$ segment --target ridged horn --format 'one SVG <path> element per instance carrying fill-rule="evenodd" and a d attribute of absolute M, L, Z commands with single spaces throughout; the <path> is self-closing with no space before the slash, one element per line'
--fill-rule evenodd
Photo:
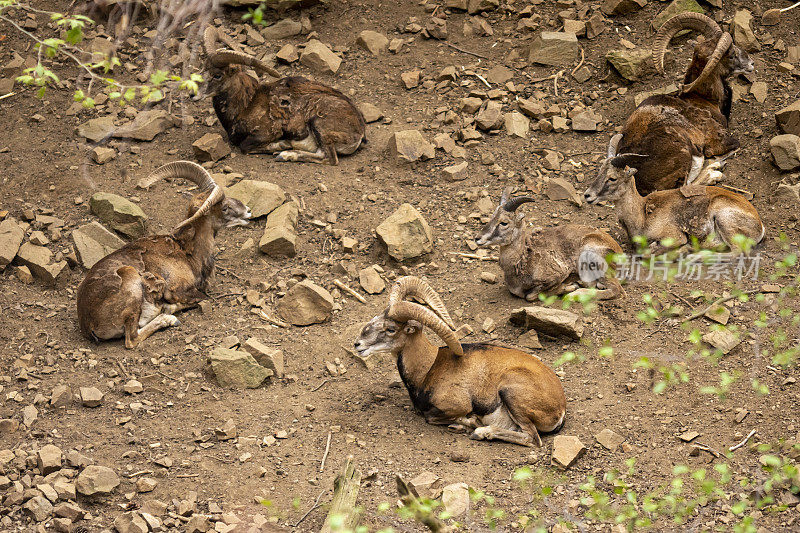
<path fill-rule="evenodd" d="M 732 37 L 728 32 L 724 32 L 718 40 L 714 51 L 701 72 L 695 80 L 684 86 L 681 92 L 686 93 L 690 92 L 696 87 L 706 82 L 712 74 L 723 57 L 727 52 L 733 43 Z"/>
<path fill-rule="evenodd" d="M 505 187 L 501 195 L 500 202 L 501 205 L 506 203 L 511 197 L 512 191 L 513 193 L 513 187 L 511 186 L 507 186 L 509 187 Z"/>
<path fill-rule="evenodd" d="M 417 297 L 426 303 L 451 329 L 456 330 L 455 325 L 438 293 L 427 283 L 418 277 L 412 276 L 405 276 L 398 279 L 393 286 L 389 295 L 389 308 L 404 300 L 408 296 Z"/>
<path fill-rule="evenodd" d="M 702 32 L 706 38 L 716 40 L 720 38 L 722 31 L 718 24 L 712 19 L 700 13 L 690 12 L 686 12 L 677 15 L 666 21 L 658 30 L 654 40 L 652 56 L 654 66 L 658 73 L 664 74 L 664 56 L 668 45 L 673 36 L 683 29 L 692 29 Z"/>
<path fill-rule="evenodd" d="M 213 56 L 217 51 L 218 34 L 215 28 L 211 26 L 207 26 L 204 31 L 203 36 L 203 43 L 206 54 L 209 57 Z"/>
<path fill-rule="evenodd" d="M 212 65 L 222 67 L 232 64 L 239 64 L 252 67 L 258 71 L 264 72 L 275 78 L 281 78 L 282 76 L 277 70 L 269 66 L 260 60 L 243 52 L 228 50 L 221 50 L 212 54 L 209 59 Z"/>
<path fill-rule="evenodd" d="M 537 200 L 531 196 L 519 196 L 521 197 L 516 197 L 509 200 L 502 205 L 503 209 L 508 212 L 514 212 L 523 204 L 529 202 L 534 202 Z"/>
<path fill-rule="evenodd" d="M 608 158 L 614 157 L 617 153 L 618 147 L 623 137 L 623 133 L 617 133 L 610 139 L 608 148 L 607 153 Z"/>
<path fill-rule="evenodd" d="M 404 323 L 410 320 L 414 320 L 428 327 L 441 338 L 455 355 L 461 356 L 464 354 L 463 349 L 454 332 L 445 322 L 430 309 L 409 301 L 400 301 L 389 307 L 387 316 L 393 320 Z"/>
<path fill-rule="evenodd" d="M 188 180 L 197 185 L 201 192 L 207 191 L 211 191 L 209 195 L 200 207 L 193 215 L 176 226 L 173 231 L 176 231 L 190 224 L 200 217 L 205 215 L 213 206 L 224 199 L 224 192 L 216 183 L 206 169 L 196 163 L 189 161 L 176 161 L 164 165 L 153 171 L 148 178 L 148 181 L 154 182 L 166 178 L 180 178 Z"/>

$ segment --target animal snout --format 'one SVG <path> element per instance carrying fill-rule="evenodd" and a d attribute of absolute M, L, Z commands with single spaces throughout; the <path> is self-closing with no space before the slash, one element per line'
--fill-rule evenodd
<path fill-rule="evenodd" d="M 593 191 L 587 189 L 584 193 L 584 198 L 588 204 L 593 204 L 597 201 L 598 197 Z"/>
<path fill-rule="evenodd" d="M 489 240 L 483 235 L 479 235 L 474 238 L 477 245 L 481 246 L 485 244 Z"/>

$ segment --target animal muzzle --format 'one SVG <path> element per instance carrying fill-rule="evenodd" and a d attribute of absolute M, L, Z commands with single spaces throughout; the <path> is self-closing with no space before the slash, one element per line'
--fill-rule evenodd
<path fill-rule="evenodd" d="M 588 189 L 584 192 L 584 196 L 583 194 L 585 200 L 588 204 L 593 205 L 597 203 L 599 199 L 599 195 L 590 189 Z"/>

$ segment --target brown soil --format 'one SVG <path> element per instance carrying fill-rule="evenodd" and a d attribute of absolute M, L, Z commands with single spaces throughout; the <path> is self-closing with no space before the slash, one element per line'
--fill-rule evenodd
<path fill-rule="evenodd" d="M 649 21 L 665 4 L 653 1 L 635 15 L 613 18 L 600 38 L 580 41 L 595 75 L 584 85 L 562 75 L 556 98 L 552 81 L 533 84 L 531 80 L 557 71 L 536 66 L 517 71 L 513 80 L 523 97 L 542 90 L 544 101 L 571 109 L 576 101 L 586 101 L 610 123 L 598 134 L 532 132 L 527 140 L 492 134 L 468 153 L 471 174 L 464 182 L 448 183 L 437 172 L 452 161 L 440 151 L 432 162 L 402 166 L 391 161 L 384 149 L 391 131 L 417 127 L 429 138 L 455 126 L 430 127 L 443 107 L 458 112 L 458 101 L 482 83 L 469 76 L 442 90 L 403 89 L 399 73 L 418 67 L 431 78 L 447 65 L 481 70 L 501 63 L 510 50 L 530 42 L 514 30 L 518 16 L 499 11 L 488 14 L 494 37 L 464 37 L 461 28 L 468 15 L 453 12 L 448 18 L 449 42 L 490 58 L 483 61 L 420 35 L 400 53 L 373 57 L 354 44 L 361 29 L 378 30 L 393 38 L 412 16 L 425 20 L 425 11 L 416 2 L 332 1 L 330 7 L 309 12 L 320 40 L 346 50 L 339 75 L 316 77 L 338 87 L 358 102 L 375 103 L 390 120 L 368 125 L 369 145 L 335 167 L 276 162 L 269 156 L 234 154 L 215 166 L 278 184 L 304 202 L 296 258 L 277 260 L 240 249 L 247 239 L 259 239 L 265 221 L 220 232 L 218 267 L 210 313 L 191 310 L 181 314 L 182 326 L 158 332 L 139 349 L 126 351 L 121 342 L 92 343 L 78 333 L 74 295 L 85 272 L 79 267 L 65 273 L 55 288 L 20 283 L 9 266 L 0 277 L 0 357 L 4 370 L 0 418 L 19 417 L 21 409 L 59 384 L 100 387 L 106 394 L 102 407 L 55 409 L 42 402 L 38 419 L 30 429 L 0 436 L 0 448 L 34 448 L 52 441 L 64 450 L 75 448 L 119 472 L 124 482 L 110 502 L 80 502 L 95 515 L 90 531 L 108 527 L 123 505 L 136 506 L 153 497 L 168 502 L 196 490 L 202 502 L 214 502 L 244 517 L 257 513 L 279 516 L 279 525 L 293 525 L 323 492 L 321 503 L 329 502 L 333 479 L 348 453 L 369 477 L 359 496 L 370 528 L 392 527 L 402 531 L 421 530 L 415 523 L 377 512 L 379 503 L 396 501 L 394 478 L 432 470 L 448 483 L 465 482 L 492 495 L 507 513 L 502 528 L 533 508 L 544 525 L 561 519 L 589 523 L 570 502 L 585 495 L 579 488 L 588 476 L 625 468 L 625 459 L 635 457 L 637 473 L 630 480 L 640 493 L 668 485 L 673 465 L 711 466 L 711 455 L 689 456 L 690 446 L 675 437 L 687 429 L 699 431 L 698 441 L 720 450 L 736 443 L 754 427 L 761 442 L 798 439 L 798 384 L 783 385 L 798 369 L 777 370 L 763 351 L 769 333 L 752 325 L 763 310 L 775 324 L 775 308 L 753 301 L 733 307 L 731 323 L 755 335 L 714 366 L 699 357 L 686 360 L 688 330 L 664 319 L 646 327 L 636 318 L 645 294 L 664 293 L 664 303 L 701 305 L 689 294 L 698 289 L 717 296 L 730 287 L 720 280 L 669 284 L 631 283 L 623 300 L 602 304 L 587 317 L 587 334 L 579 344 L 545 338 L 539 356 L 550 364 L 570 349 L 586 359 L 559 369 L 568 398 L 568 416 L 561 435 L 577 435 L 588 447 L 587 453 L 565 472 L 550 466 L 551 435 L 540 450 L 472 440 L 426 423 L 413 409 L 388 357 L 368 371 L 344 351 L 359 326 L 383 309 L 386 295 L 368 296 L 366 306 L 345 297 L 329 323 L 302 328 L 274 329 L 253 314 L 238 293 L 301 274 L 332 290 L 332 266 L 341 260 L 357 268 L 379 263 L 391 279 L 402 273 L 426 276 L 461 322 L 472 325 L 476 337 L 514 344 L 521 331 L 508 323 L 509 311 L 524 304 L 502 286 L 480 282 L 481 271 L 501 272 L 496 264 L 461 260 L 449 252 L 469 252 L 466 242 L 476 234 L 481 221 L 456 222 L 478 209 L 464 193 L 486 191 L 494 199 L 507 184 L 535 183 L 541 160 L 533 150 L 544 146 L 566 155 L 564 176 L 581 189 L 594 172 L 611 132 L 633 110 L 633 94 L 665 85 L 665 79 L 651 76 L 629 86 L 607 68 L 602 56 L 625 38 L 646 48 L 650 43 Z M 49 246 L 55 252 L 71 252 L 70 230 L 93 219 L 85 199 L 98 190 L 138 197 L 154 232 L 168 230 L 184 210 L 183 188 L 163 184 L 145 192 L 134 188 L 135 182 L 166 161 L 192 158 L 191 143 L 207 132 L 223 132 L 218 124 L 206 125 L 213 112 L 209 101 L 184 101 L 172 111 L 194 117 L 194 123 L 131 146 L 103 167 L 90 162 L 87 145 L 73 131 L 94 112 L 65 117 L 73 89 L 50 89 L 42 103 L 29 89 L 16 88 L 17 95 L 0 101 L 0 114 L 6 133 L 0 136 L 2 179 L 0 206 L 18 219 L 24 209 L 49 209 L 67 222 L 63 239 Z M 750 191 L 768 229 L 761 262 L 767 266 L 785 255 L 776 238 L 784 231 L 793 252 L 797 250 L 797 200 L 774 192 L 781 177 L 768 158 L 768 139 L 777 133 L 773 113 L 797 98 L 799 78 L 776 71 L 784 55 L 765 44 L 756 57 L 757 78 L 767 82 L 770 94 L 763 105 L 747 94 L 733 106 L 732 127 L 743 147 L 727 166 L 727 184 Z M 284 351 L 290 379 L 274 380 L 261 389 L 242 391 L 220 389 L 205 371 L 205 355 L 228 335 L 257 338 Z M 387 258 L 372 230 L 402 202 L 413 203 L 433 227 L 436 251 L 421 261 L 402 266 Z M 525 209 L 537 224 L 584 223 L 609 229 L 622 243 L 624 236 L 611 207 L 577 207 L 543 197 Z M 684 361 L 692 379 L 657 396 L 650 389 L 659 376 L 633 366 L 642 356 L 661 362 Z M 366 245 L 357 254 L 345 254 L 326 231 L 310 222 L 336 214 L 334 225 Z M 764 28 L 754 19 L 755 32 L 798 45 L 799 10 L 784 15 L 780 26 Z M 520 490 L 510 476 L 528 464 L 556 491 L 544 500 L 532 499 L 539 487 Z M 727 505 L 713 503 L 690 519 L 691 528 L 726 527 Z M 30 56 L 30 43 L 1 23 L 0 65 L 10 60 L 12 50 Z M 232 417 L 242 439 L 201 447 L 196 440 Z M 771 531 L 797 529 L 797 509 L 757 517 L 757 525 Z M 729 461 L 740 476 L 757 476 L 759 455 L 744 448 Z M 698 392 L 701 386 L 718 384 L 720 371 L 739 374 L 725 401 Z M 606 427 L 626 437 L 626 451 L 608 452 L 592 437 Z M 135 479 L 124 475 L 145 470 L 160 481 L 153 493 L 132 495 Z M 312 512 L 297 530 L 318 531 L 325 517 L 325 505 Z M 144 392 L 132 398 L 121 391 L 125 378 L 134 376 L 144 383 Z M 33 353 L 29 380 L 18 381 L 16 360 Z M 347 369 L 343 377 L 331 378 L 324 363 L 339 358 Z M 561 8 L 548 1 L 535 8 L 547 21 Z M 260 446 L 263 438 L 283 430 L 289 435 L 272 446 Z M 771 387 L 769 396 L 758 396 L 751 388 L 752 378 Z M 66 64 L 57 69 L 63 80 L 75 80 L 77 70 Z M 333 434 L 326 469 L 319 471 L 328 433 Z M 492 153 L 502 171 L 480 164 L 483 153 Z M 616 347 L 613 357 L 600 358 L 596 351 L 606 342 Z M 480 329 L 487 316 L 499 325 L 491 336 Z M 484 529 L 480 514 L 466 520 L 468 530 Z M 151 462 L 166 454 L 175 462 L 168 470 Z M 673 57 L 688 58 L 686 41 L 674 47 Z M 309 76 L 308 69 L 296 64 L 281 71 Z M 751 411 L 740 425 L 734 421 L 736 407 Z M 767 278 L 740 283 L 746 289 L 758 288 Z M 225 12 L 227 26 L 237 24 L 238 13 Z M 712 325 L 700 319 L 692 324 L 705 333 Z M 725 2 L 724 19 L 732 17 L 734 2 Z M 785 3 L 769 0 L 758 8 L 784 7 Z M 254 502 L 259 496 L 273 502 L 267 509 Z M 134 417 L 126 425 L 114 422 L 125 415 Z M 237 460 L 245 451 L 253 455 L 246 463 Z M 142 402 L 142 410 L 132 412 L 131 402 Z M 264 296 L 277 300 L 274 288 Z M 450 460 L 464 454 L 466 463 Z"/>

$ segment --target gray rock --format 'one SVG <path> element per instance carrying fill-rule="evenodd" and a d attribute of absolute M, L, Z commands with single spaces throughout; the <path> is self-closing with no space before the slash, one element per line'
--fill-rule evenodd
<path fill-rule="evenodd" d="M 0 271 L 4 269 L 8 264 L 12 262 L 18 251 L 24 239 L 25 232 L 12 218 L 8 218 L 0 222 Z"/>
<path fill-rule="evenodd" d="M 704 13 L 703 8 L 698 4 L 696 0 L 673 0 L 667 7 L 652 20 L 652 28 L 657 31 L 663 24 L 665 22 L 676 15 L 685 12 L 693 12 Z"/>
<path fill-rule="evenodd" d="M 505 114 L 505 128 L 508 135 L 515 136 L 522 138 L 526 138 L 530 127 L 530 120 L 519 112 L 514 111 Z"/>
<path fill-rule="evenodd" d="M 577 436 L 571 436 L 557 435 L 553 441 L 552 462 L 561 468 L 565 469 L 572 465 L 584 453 L 586 448 Z"/>
<path fill-rule="evenodd" d="M 362 288 L 369 294 L 379 294 L 385 289 L 386 285 L 384 281 L 374 266 L 369 266 L 359 271 L 359 282 Z"/>
<path fill-rule="evenodd" d="M 129 512 L 124 514 L 117 516 L 113 523 L 115 530 L 119 533 L 148 533 L 149 529 L 146 521 L 142 517 L 142 516 L 135 512 Z"/>
<path fill-rule="evenodd" d="M 116 157 L 117 153 L 113 148 L 107 147 L 98 146 L 93 149 L 91 153 L 92 155 L 92 159 L 97 163 L 101 165 L 112 160 Z"/>
<path fill-rule="evenodd" d="M 84 267 L 89 269 L 102 258 L 125 245 L 125 242 L 116 235 L 108 230 L 100 223 L 94 221 L 75 229 L 72 233 L 72 237 L 78 258 Z"/>
<path fill-rule="evenodd" d="M 388 145 L 388 149 L 393 158 L 399 163 L 404 162 L 412 162 L 420 160 L 430 159 L 435 156 L 435 149 L 433 145 L 426 140 L 418 130 L 404 130 L 393 133 L 390 138 Z"/>
<path fill-rule="evenodd" d="M 220 387 L 243 389 L 258 388 L 265 380 L 273 375 L 273 371 L 259 365 L 252 355 L 246 352 L 219 347 L 215 347 L 208 357 L 208 363 Z"/>
<path fill-rule="evenodd" d="M 574 131 L 585 132 L 597 132 L 598 126 L 602 121 L 603 117 L 592 110 L 589 109 L 579 113 L 572 117 L 572 121 L 571 126 Z"/>
<path fill-rule="evenodd" d="M 231 153 L 230 147 L 220 134 L 216 133 L 207 133 L 192 144 L 193 151 L 196 158 L 200 161 L 217 161 L 225 157 Z"/>
<path fill-rule="evenodd" d="M 77 134 L 93 142 L 98 142 L 107 137 L 110 136 L 115 129 L 113 116 L 109 115 L 102 117 L 91 119 L 77 127 Z"/>
<path fill-rule="evenodd" d="M 701 339 L 726 355 L 742 342 L 738 335 L 726 329 L 716 330 L 704 334 Z"/>
<path fill-rule="evenodd" d="M 90 210 L 107 226 L 114 230 L 132 238 L 138 238 L 145 235 L 147 217 L 139 206 L 116 194 L 104 192 L 96 192 L 90 199 Z"/>
<path fill-rule="evenodd" d="M 749 52 L 759 51 L 761 47 L 751 28 L 752 18 L 751 12 L 745 9 L 737 10 L 731 23 L 732 33 L 735 43 L 741 48 Z"/>
<path fill-rule="evenodd" d="M 375 122 L 379 120 L 384 116 L 380 109 L 374 105 L 369 103 L 361 103 L 358 107 L 364 117 L 365 123 L 370 123 Z"/>
<path fill-rule="evenodd" d="M 652 53 L 649 49 L 636 48 L 632 50 L 625 49 L 609 51 L 606 55 L 606 59 L 622 77 L 629 81 L 636 81 L 642 77 L 649 67 L 650 61 L 652 57 Z"/>
<path fill-rule="evenodd" d="M 410 204 L 404 203 L 391 215 L 376 228 L 377 236 L 387 247 L 388 254 L 397 261 L 412 259 L 433 251 L 433 239 L 431 230 L 428 224 L 419 212 Z"/>
<path fill-rule="evenodd" d="M 301 63 L 316 72 L 335 74 L 340 67 L 342 60 L 327 46 L 318 40 L 312 38 L 306 45 L 300 58 Z"/>
<path fill-rule="evenodd" d="M 42 476 L 46 476 L 53 472 L 57 471 L 61 469 L 62 459 L 63 455 L 61 449 L 54 445 L 48 444 L 39 449 L 36 456 L 37 460 L 37 465 Z"/>
<path fill-rule="evenodd" d="M 301 22 L 286 18 L 280 20 L 274 24 L 263 29 L 261 33 L 265 39 L 269 41 L 287 38 L 290 37 L 301 34 L 303 29 Z"/>
<path fill-rule="evenodd" d="M 48 519 L 52 515 L 53 507 L 48 499 L 41 495 L 37 495 L 26 502 L 23 506 L 24 511 L 36 521 L 41 522 Z"/>
<path fill-rule="evenodd" d="M 280 61 L 288 64 L 293 63 L 299 60 L 299 54 L 296 46 L 292 44 L 286 44 L 277 52 L 275 57 Z"/>
<path fill-rule="evenodd" d="M 157 109 L 150 109 L 150 110 L 139 112 L 134 120 L 121 126 L 117 130 L 113 132 L 112 136 L 118 138 L 148 141 L 152 141 L 158 134 L 162 133 L 175 125 L 173 119 L 165 110 Z"/>
<path fill-rule="evenodd" d="M 264 233 L 259 242 L 259 249 L 261 252 L 274 257 L 293 257 L 296 253 L 296 242 L 297 236 L 296 229 L 299 213 L 299 209 L 296 202 L 292 201 L 284 204 L 275 209 L 268 215 Z"/>
<path fill-rule="evenodd" d="M 282 350 L 270 348 L 254 338 L 250 338 L 242 344 L 242 349 L 251 354 L 260 365 L 273 371 L 275 377 L 282 378 L 285 371 L 284 355 Z"/>
<path fill-rule="evenodd" d="M 462 482 L 448 485 L 443 488 L 441 500 L 444 507 L 454 518 L 464 514 L 469 510 L 470 502 L 469 488 L 467 484 Z"/>
<path fill-rule="evenodd" d="M 444 167 L 441 171 L 442 176 L 444 176 L 447 181 L 460 181 L 466 179 L 468 176 L 467 168 L 468 169 L 468 161 L 462 161 L 462 162 L 452 165 Z"/>
<path fill-rule="evenodd" d="M 777 111 L 775 115 L 778 127 L 783 133 L 789 134 L 800 135 L 800 100 L 797 100 L 791 104 Z"/>
<path fill-rule="evenodd" d="M 499 128 L 503 121 L 502 112 L 502 103 L 494 100 L 489 100 L 479 112 L 476 117 L 476 124 L 479 129 L 485 131 L 491 130 Z"/>
<path fill-rule="evenodd" d="M 582 318 L 578 315 L 569 311 L 538 306 L 530 306 L 513 310 L 510 317 L 510 322 L 515 325 L 522 326 L 526 329 L 534 329 L 538 332 L 554 337 L 564 336 L 578 341 L 583 335 L 584 327 Z"/>
<path fill-rule="evenodd" d="M 612 430 L 605 428 L 595 436 L 595 438 L 599 444 L 608 450 L 615 451 L 626 439 Z"/>
<path fill-rule="evenodd" d="M 786 134 L 773 137 L 770 141 L 770 148 L 776 165 L 782 170 L 786 171 L 793 170 L 800 167 L 800 136 L 791 134 Z"/>
<path fill-rule="evenodd" d="M 647 0 L 604 0 L 600 7 L 602 12 L 607 15 L 623 15 L 632 13 L 641 9 L 647 4 Z"/>
<path fill-rule="evenodd" d="M 576 35 L 571 33 L 542 31 L 534 40 L 530 48 L 529 57 L 529 62 L 552 66 L 567 66 L 572 64 L 577 57 L 579 49 L 578 41 Z"/>
<path fill-rule="evenodd" d="M 29 269 L 34 276 L 44 282 L 50 284 L 54 283 L 57 278 L 67 265 L 66 260 L 51 264 L 52 252 L 48 249 L 42 246 L 38 246 L 29 242 L 21 245 L 17 253 L 17 261 Z"/>
<path fill-rule="evenodd" d="M 371 53 L 372 55 L 377 56 L 381 54 L 385 50 L 389 43 L 388 38 L 383 34 L 375 31 L 367 30 L 363 30 L 359 35 L 356 42 L 360 46 Z"/>
<path fill-rule="evenodd" d="M 92 408 L 100 406 L 104 396 L 102 392 L 95 387 L 81 387 L 79 390 L 79 394 L 82 406 Z"/>
<path fill-rule="evenodd" d="M 285 191 L 279 186 L 270 182 L 250 180 L 243 180 L 233 185 L 226 188 L 226 195 L 239 200 L 249 207 L 251 211 L 252 218 L 258 218 L 267 215 L 283 204 L 285 199 Z"/>
<path fill-rule="evenodd" d="M 304 326 L 323 322 L 330 317 L 333 307 L 333 299 L 329 292 L 323 288 L 306 279 L 294 285 L 278 303 L 276 310 L 282 318 L 293 325 Z"/>
<path fill-rule="evenodd" d="M 110 468 L 104 466 L 94 465 L 90 465 L 80 472 L 76 479 L 75 483 L 77 492 L 85 496 L 102 495 L 107 495 L 113 492 L 119 486 L 120 482 L 119 478 L 115 472 Z"/>

